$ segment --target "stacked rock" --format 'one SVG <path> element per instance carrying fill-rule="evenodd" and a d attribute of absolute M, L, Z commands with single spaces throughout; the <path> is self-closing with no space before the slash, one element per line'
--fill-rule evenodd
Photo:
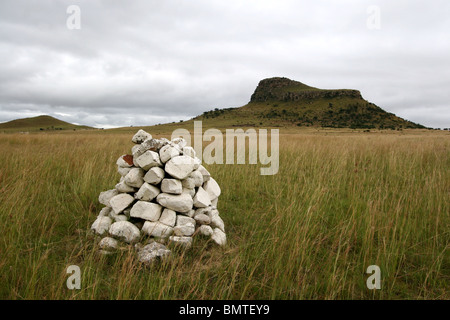
<path fill-rule="evenodd" d="M 94 233 L 104 237 L 99 244 L 102 253 L 111 253 L 118 248 L 121 242 L 135 245 L 138 251 L 138 259 L 143 262 L 151 262 L 158 258 L 170 256 L 171 251 L 165 246 L 173 244 L 188 248 L 192 246 L 192 237 L 198 235 L 208 237 L 221 246 L 226 245 L 226 237 L 224 223 L 217 210 L 218 200 L 221 190 L 218 184 L 201 164 L 193 148 L 187 145 L 185 139 L 177 138 L 170 141 L 166 139 L 153 139 L 149 133 L 139 130 L 132 138 L 134 145 L 130 155 L 122 155 L 117 161 L 118 171 L 121 176 L 119 183 L 113 189 L 99 193 L 99 202 L 105 206 L 100 212 L 91 228 Z M 150 242 L 144 246 L 140 242 Z"/>

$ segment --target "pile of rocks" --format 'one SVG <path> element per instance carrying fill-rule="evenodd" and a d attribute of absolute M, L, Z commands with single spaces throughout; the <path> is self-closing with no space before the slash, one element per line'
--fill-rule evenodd
<path fill-rule="evenodd" d="M 217 210 L 218 200 L 221 190 L 218 184 L 201 164 L 193 148 L 189 146 L 183 138 L 177 138 L 170 141 L 166 139 L 153 139 L 149 133 L 139 130 L 132 138 L 134 145 L 130 155 L 122 155 L 117 161 L 118 171 L 121 176 L 119 183 L 113 189 L 99 193 L 99 202 L 105 205 L 92 225 L 91 229 L 94 233 L 103 237 L 99 244 L 101 252 L 106 254 L 113 253 L 122 243 L 133 244 L 138 251 L 138 257 L 141 262 L 150 263 L 156 259 L 170 256 L 171 251 L 167 248 L 173 245 L 191 248 L 193 236 L 204 236 L 221 246 L 226 245 L 226 237 L 224 223 Z"/>

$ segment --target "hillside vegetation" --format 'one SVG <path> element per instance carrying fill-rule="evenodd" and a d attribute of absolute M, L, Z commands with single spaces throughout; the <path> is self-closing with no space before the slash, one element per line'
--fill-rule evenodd
<path fill-rule="evenodd" d="M 69 123 L 55 118 L 47 115 L 42 115 L 35 117 L 18 119 L 3 123 L 0 123 L 0 132 L 18 132 L 45 131 L 68 130 L 93 129 L 88 126 L 82 126 Z"/>
<path fill-rule="evenodd" d="M 256 127 L 283 126 L 317 127 L 367 129 L 424 129 L 424 126 L 400 118 L 363 99 L 359 91 L 355 90 L 325 90 L 311 87 L 299 82 L 284 78 L 269 78 L 261 81 L 253 94 L 249 103 L 243 107 L 237 108 L 216 109 L 205 112 L 193 120 L 202 120 L 213 126 L 221 127 L 226 126 Z"/>

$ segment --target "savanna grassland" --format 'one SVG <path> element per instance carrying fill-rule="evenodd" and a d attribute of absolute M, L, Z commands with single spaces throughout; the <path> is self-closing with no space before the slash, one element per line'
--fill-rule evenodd
<path fill-rule="evenodd" d="M 280 135 L 280 169 L 276 176 L 260 176 L 258 165 L 204 165 L 221 186 L 222 192 L 218 207 L 225 222 L 228 239 L 226 249 L 219 248 L 201 239 L 196 239 L 192 250 L 174 255 L 173 260 L 147 268 L 138 263 L 133 249 L 124 249 L 114 256 L 100 256 L 95 245 L 98 239 L 89 235 L 88 230 L 101 208 L 98 198 L 99 192 L 112 188 L 119 179 L 115 164 L 117 158 L 131 149 L 130 133 L 96 132 L 9 134 L 0 134 L 1 165 L 0 169 L 0 299 L 450 299 L 450 244 L 450 135 L 446 133 L 378 133 L 328 134 L 303 131 Z M 367 290 L 365 269 L 371 265 L 381 266 L 382 290 Z M 66 268 L 71 265 L 79 265 L 82 277 L 80 290 L 68 290 Z"/>

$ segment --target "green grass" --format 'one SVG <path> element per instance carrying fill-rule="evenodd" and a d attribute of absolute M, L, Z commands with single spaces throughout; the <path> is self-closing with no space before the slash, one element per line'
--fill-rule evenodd
<path fill-rule="evenodd" d="M 115 165 L 116 159 L 131 149 L 130 134 L 117 132 L 75 133 L 58 134 L 0 135 L 0 148 L 3 155 L 0 170 L 0 299 L 449 299 L 450 276 L 449 241 L 450 139 L 446 134 L 334 134 L 289 133 L 280 137 L 280 172 L 274 176 L 260 176 L 258 165 L 208 165 L 208 169 L 222 187 L 219 209 L 224 220 L 229 244 L 223 249 L 197 238 L 191 251 L 176 254 L 174 260 L 147 269 L 137 262 L 134 250 L 125 248 L 117 256 L 98 256 L 96 244 L 100 239 L 89 236 L 87 232 L 101 208 L 97 200 L 99 192 L 112 188 L 119 179 Z M 374 263 L 382 269 L 382 289 L 374 292 L 366 288 L 366 268 Z M 80 266 L 82 274 L 81 290 L 68 291 L 66 268 L 73 264 Z"/>

